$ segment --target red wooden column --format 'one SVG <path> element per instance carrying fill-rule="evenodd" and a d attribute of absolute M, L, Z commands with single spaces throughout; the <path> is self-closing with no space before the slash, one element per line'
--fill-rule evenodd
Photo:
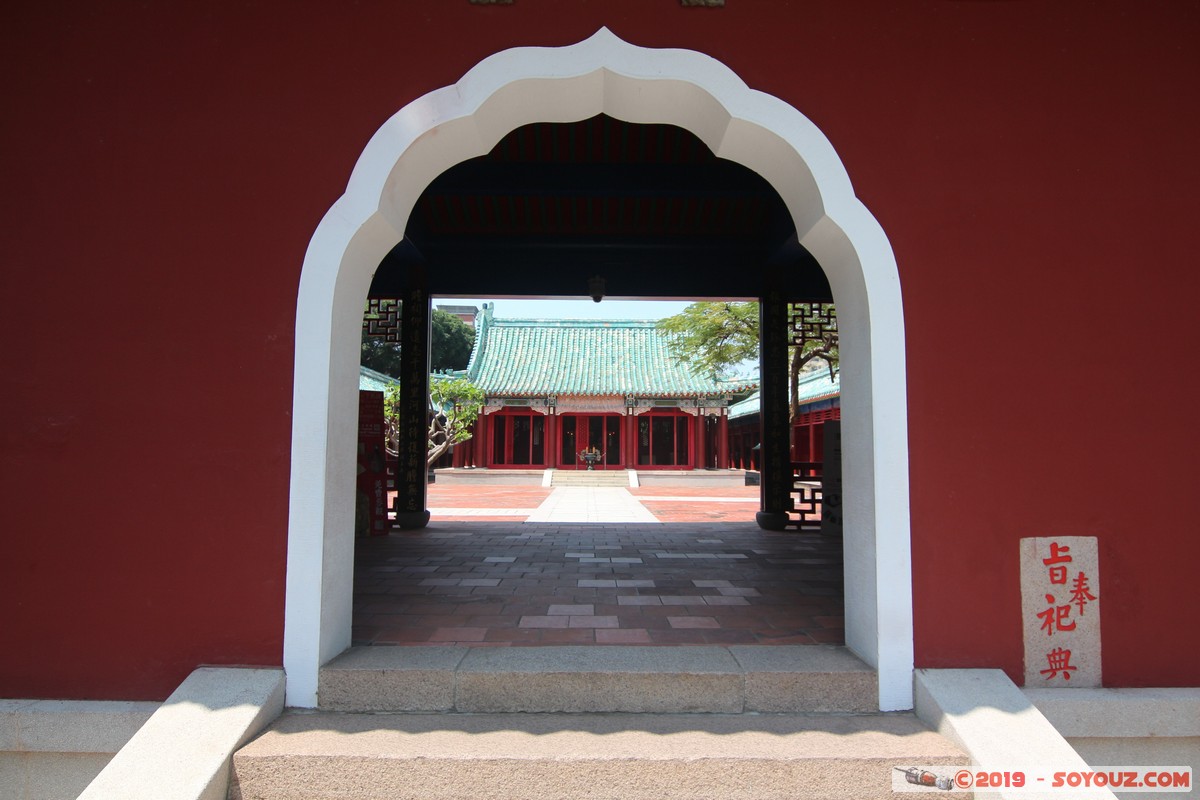
<path fill-rule="evenodd" d="M 558 466 L 558 455 L 561 449 L 560 443 L 558 440 L 558 416 L 552 410 L 547 416 L 546 423 L 545 446 L 547 451 L 545 461 L 547 468 L 554 468 Z"/>
<path fill-rule="evenodd" d="M 728 417 L 724 408 L 719 418 L 718 439 L 718 458 L 717 467 L 721 469 L 725 469 L 729 468 L 729 442 Z"/>
<path fill-rule="evenodd" d="M 624 455 L 623 459 L 627 469 L 637 469 L 637 415 L 630 409 L 623 418 L 623 433 L 625 440 Z"/>
<path fill-rule="evenodd" d="M 693 468 L 698 469 L 705 469 L 707 461 L 707 454 L 706 441 L 707 437 L 706 424 L 706 418 L 701 409 L 698 409 L 698 412 L 694 419 L 696 435 L 694 439 L 696 443 L 696 449 L 692 456 Z"/>
<path fill-rule="evenodd" d="M 486 468 L 492 467 L 492 452 L 491 419 L 485 414 L 481 413 L 479 418 L 481 439 L 479 453 L 482 463 L 479 465 Z"/>

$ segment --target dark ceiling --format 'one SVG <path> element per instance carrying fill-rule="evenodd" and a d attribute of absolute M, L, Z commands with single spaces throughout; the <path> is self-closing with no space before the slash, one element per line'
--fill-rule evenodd
<path fill-rule="evenodd" d="M 675 126 L 630 124 L 602 115 L 577 123 L 537 123 L 513 130 L 488 154 L 459 164 L 436 178 L 420 197 L 410 218 L 405 238 L 382 262 L 370 290 L 373 297 L 399 297 L 411 265 L 423 264 L 432 295 L 585 297 L 590 276 L 605 277 L 608 297 L 760 297 L 766 270 L 787 269 L 789 293 L 793 299 L 830 300 L 828 284 L 818 265 L 796 241 L 794 226 L 780 198 L 761 176 L 738 164 L 718 158 L 693 134 Z"/>

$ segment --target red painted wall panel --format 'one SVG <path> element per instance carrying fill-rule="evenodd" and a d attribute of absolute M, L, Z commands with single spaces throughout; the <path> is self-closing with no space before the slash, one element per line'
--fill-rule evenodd
<path fill-rule="evenodd" d="M 1197 9 L 1186 3 L 759 2 L 730 0 L 727 9 L 682 9 L 675 0 L 522 1 L 500 8 L 452 2 L 259 3 L 41 6 L 5 11 L 0 59 L 7 103 L 0 129 L 0 200 L 6 231 L 0 251 L 2 558 L 0 696 L 163 698 L 196 664 L 278 664 L 281 660 L 294 307 L 301 260 L 317 221 L 339 194 L 366 140 L 391 113 L 425 92 L 451 83 L 486 55 L 514 45 L 570 45 L 604 25 L 638 46 L 694 48 L 723 61 L 749 83 L 796 106 L 826 132 L 896 251 L 904 293 L 908 343 L 916 645 L 919 666 L 1001 666 L 1018 680 L 1021 672 L 1017 542 L 1022 535 L 1100 535 L 1105 679 L 1111 686 L 1200 683 L 1200 648 L 1189 587 L 1200 552 L 1188 504 L 1200 442 L 1193 416 L 1200 394 L 1193 366 L 1197 157 Z"/>

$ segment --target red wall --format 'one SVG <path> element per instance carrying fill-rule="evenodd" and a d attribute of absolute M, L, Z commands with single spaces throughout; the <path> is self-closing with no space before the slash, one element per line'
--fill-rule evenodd
<path fill-rule="evenodd" d="M 6 101 L 0 135 L 5 234 L 0 245 L 0 373 L 1 602 L 0 696 L 162 698 L 197 664 L 278 664 L 281 660 L 294 308 L 300 265 L 309 239 L 374 130 L 404 103 L 455 80 L 488 54 L 512 46 L 573 44 L 605 25 L 634 45 L 695 48 L 723 61 L 749 83 L 796 106 L 827 134 L 896 250 L 904 293 L 908 343 L 916 642 L 918 666 L 1001 666 L 1018 680 L 1022 669 L 1016 541 L 1032 535 L 1097 535 L 1101 542 L 1105 680 L 1111 686 L 1200 684 L 1200 645 L 1190 587 L 1200 552 L 1190 505 L 1200 441 L 1194 421 L 1200 390 L 1193 366 L 1197 157 L 1198 7 L 1187 3 L 762 2 L 730 0 L 727 9 L 683 9 L 676 0 L 538 1 L 484 8 L 459 0 L 338 4 L 265 1 L 221 4 L 32 4 L 5 12 L 0 51 Z"/>

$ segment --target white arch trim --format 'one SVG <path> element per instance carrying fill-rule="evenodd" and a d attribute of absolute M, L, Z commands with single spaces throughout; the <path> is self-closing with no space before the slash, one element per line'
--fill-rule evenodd
<path fill-rule="evenodd" d="M 839 311 L 843 365 L 844 432 L 846 645 L 878 670 L 880 707 L 884 710 L 911 709 L 913 654 L 904 329 L 898 274 L 891 246 L 878 223 L 854 195 L 850 180 L 830 142 L 806 117 L 780 99 L 751 89 L 723 64 L 694 50 L 640 48 L 602 28 L 588 40 L 563 48 L 513 48 L 486 58 L 454 85 L 431 92 L 401 109 L 376 132 L 359 158 L 345 192 L 319 223 L 305 256 L 298 295 L 284 645 L 288 705 L 315 707 L 319 667 L 349 646 L 351 623 L 358 343 L 363 302 L 376 266 L 402 235 L 414 203 L 431 180 L 460 161 L 486 153 L 510 130 L 533 122 L 574 122 L 602 113 L 635 123 L 671 123 L 695 133 L 719 156 L 754 169 L 772 184 L 792 213 L 801 243 L 818 259 L 829 279 Z"/>

